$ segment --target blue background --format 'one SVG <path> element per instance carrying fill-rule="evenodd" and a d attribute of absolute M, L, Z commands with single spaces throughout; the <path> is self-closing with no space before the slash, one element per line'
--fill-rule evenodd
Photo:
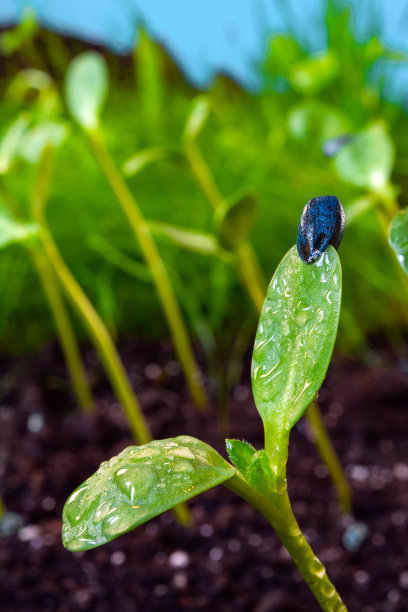
<path fill-rule="evenodd" d="M 198 87 L 207 87 L 216 73 L 222 70 L 248 88 L 257 88 L 260 82 L 257 67 L 264 54 L 267 38 L 272 33 L 293 32 L 312 53 L 324 49 L 326 44 L 324 20 L 325 16 L 326 0 L 30 0 L 0 0 L 0 24 L 7 25 L 16 22 L 25 8 L 32 7 L 41 23 L 50 28 L 94 42 L 102 43 L 118 53 L 130 52 L 136 41 L 138 24 L 143 23 L 152 36 L 163 43 L 190 81 Z M 343 3 L 353 7 L 353 18 L 356 35 L 360 40 L 367 38 L 374 29 L 380 28 L 381 38 L 388 47 L 408 52 L 408 0 L 349 0 Z M 404 65 L 394 69 L 390 97 L 401 97 L 407 94 L 408 68 Z"/>

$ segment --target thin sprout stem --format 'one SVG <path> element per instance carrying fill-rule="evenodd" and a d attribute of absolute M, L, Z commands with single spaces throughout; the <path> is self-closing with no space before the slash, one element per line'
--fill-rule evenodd
<path fill-rule="evenodd" d="M 44 291 L 55 325 L 57 334 L 78 402 L 84 411 L 89 411 L 94 407 L 94 402 L 82 361 L 78 345 L 66 307 L 58 287 L 57 279 L 53 277 L 53 270 L 44 253 L 40 253 L 38 249 L 28 249 L 32 262 Z M 21 217 L 18 205 L 8 191 L 4 183 L 1 183 L 1 194 L 12 215 L 17 219 Z M 45 197 L 44 180 L 40 180 L 41 190 L 36 190 L 38 177 L 37 178 L 31 204 L 35 206 L 34 202 L 39 198 Z"/>
<path fill-rule="evenodd" d="M 94 308 L 65 263 L 47 227 L 44 212 L 47 191 L 51 169 L 51 157 L 49 151 L 45 151 L 42 158 L 35 193 L 32 204 L 32 212 L 34 219 L 40 227 L 40 238 L 45 254 L 65 292 L 82 320 L 99 352 L 106 371 L 109 377 L 116 394 L 123 406 L 132 433 L 136 441 L 140 444 L 148 443 L 152 439 L 139 405 L 135 397 L 125 370 L 111 338 L 104 324 Z"/>
<path fill-rule="evenodd" d="M 140 444 L 145 444 L 152 439 L 138 403 L 135 397 L 125 370 L 112 340 L 106 328 L 98 314 L 64 262 L 52 237 L 43 221 L 41 229 L 41 240 L 46 253 L 53 266 L 54 270 L 66 293 L 82 320 L 100 354 L 101 359 L 116 394 L 123 406 L 131 431 L 136 441 Z"/>
<path fill-rule="evenodd" d="M 44 254 L 33 250 L 31 253 L 32 260 L 35 268 L 44 290 L 50 310 L 53 316 L 59 340 L 71 378 L 73 386 L 81 408 L 86 411 L 92 411 L 94 407 L 94 402 L 91 390 L 86 376 L 79 349 L 67 309 L 61 294 L 58 281 L 49 262 Z"/>
<path fill-rule="evenodd" d="M 6 513 L 7 509 L 3 499 L 1 495 L 0 497 L 0 520 Z"/>
<path fill-rule="evenodd" d="M 328 469 L 332 480 L 336 488 L 339 500 L 340 508 L 344 514 L 352 514 L 352 496 L 350 486 L 344 474 L 337 454 L 331 442 L 321 416 L 320 412 L 316 403 L 312 402 L 309 407 L 306 414 L 308 421 L 311 426 L 314 439 L 317 449 L 322 460 Z"/>
<path fill-rule="evenodd" d="M 32 207 L 35 221 L 39 224 L 41 230 L 40 236 L 44 250 L 61 284 L 88 331 L 99 353 L 106 372 L 110 380 L 115 393 L 122 405 L 132 434 L 137 443 L 141 445 L 150 442 L 152 438 L 139 404 L 134 394 L 128 377 L 119 355 L 111 338 L 104 324 L 89 300 L 66 265 L 47 227 L 44 214 L 45 202 L 45 195 L 48 186 L 51 160 L 47 150 L 41 162 L 44 166 L 40 175 L 39 187 L 37 191 L 41 196 L 34 203 Z M 186 505 L 180 504 L 171 509 L 178 522 L 185 525 L 190 522 L 190 514 Z"/>
<path fill-rule="evenodd" d="M 252 505 L 263 515 L 273 528 L 292 558 L 310 589 L 324 612 L 347 612 L 347 609 L 335 587 L 328 577 L 324 566 L 314 553 L 301 531 L 294 515 L 286 489 L 276 496 L 273 501 L 252 486 L 238 474 L 223 483 L 226 487 L 240 496 Z"/>
<path fill-rule="evenodd" d="M 197 145 L 193 142 L 186 142 L 186 155 L 193 171 L 204 193 L 215 210 L 222 207 L 225 203 L 224 199 L 219 190 L 207 164 L 204 159 Z"/>
<path fill-rule="evenodd" d="M 194 402 L 198 409 L 204 409 L 207 404 L 206 394 L 201 380 L 201 376 L 196 362 L 182 314 L 164 263 L 160 255 L 147 224 L 134 197 L 116 166 L 99 133 L 91 132 L 89 134 L 96 157 L 122 208 L 139 243 L 147 264 L 151 271 L 152 276 L 171 334 L 178 357 Z"/>

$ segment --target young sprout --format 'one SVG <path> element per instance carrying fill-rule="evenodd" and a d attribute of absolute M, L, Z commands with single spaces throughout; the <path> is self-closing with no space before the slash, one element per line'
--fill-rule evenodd
<path fill-rule="evenodd" d="M 87 550 L 103 544 L 125 533 L 173 506 L 217 485 L 222 484 L 252 504 L 270 523 L 293 559 L 322 609 L 328 612 L 343 612 L 347 609 L 327 576 L 325 568 L 313 552 L 300 529 L 292 510 L 287 490 L 286 469 L 290 431 L 306 410 L 322 384 L 332 353 L 338 326 L 341 297 L 341 265 L 335 249 L 330 244 L 313 263 L 307 264 L 300 259 L 295 245 L 283 258 L 269 286 L 261 314 L 253 352 L 252 379 L 254 398 L 264 426 L 265 448 L 258 451 L 247 442 L 230 439 L 226 441 L 228 454 L 233 465 L 224 460 L 216 451 L 202 441 L 186 436 L 154 441 L 144 445 L 128 447 L 117 456 L 101 464 L 99 470 L 72 493 L 64 506 L 62 538 L 64 545 L 71 551 Z"/>
<path fill-rule="evenodd" d="M 205 409 L 207 405 L 207 397 L 201 378 L 201 373 L 196 361 L 180 306 L 178 302 L 165 264 L 158 250 L 142 211 L 110 154 L 105 142 L 100 116 L 108 89 L 108 77 L 106 64 L 101 56 L 93 52 L 86 52 L 73 60 L 68 70 L 65 87 L 67 104 L 72 116 L 88 136 L 96 159 L 112 189 L 140 246 L 143 256 L 150 271 L 172 338 L 177 355 L 193 400 L 198 409 Z"/>

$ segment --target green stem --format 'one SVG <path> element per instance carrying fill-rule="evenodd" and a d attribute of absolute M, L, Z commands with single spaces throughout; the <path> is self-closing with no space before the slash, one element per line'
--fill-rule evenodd
<path fill-rule="evenodd" d="M 239 246 L 236 253 L 238 264 L 239 273 L 243 284 L 256 309 L 259 314 L 262 312 L 263 305 L 265 298 L 265 284 L 257 257 L 250 242 L 246 241 Z"/>
<path fill-rule="evenodd" d="M 188 141 L 187 140 L 185 149 L 187 158 L 194 173 L 204 193 L 215 210 L 224 206 L 225 201 L 218 188 L 212 175 L 199 149 L 194 142 Z"/>
<path fill-rule="evenodd" d="M 139 30 L 139 40 L 137 46 L 134 51 L 134 58 L 138 71 L 138 92 L 142 103 L 143 115 L 151 139 L 157 140 L 160 136 L 162 131 L 162 123 L 161 119 L 163 115 L 162 104 L 164 98 L 163 87 L 165 80 L 162 74 L 162 63 L 160 53 L 158 46 L 141 27 Z"/>
<path fill-rule="evenodd" d="M 153 280 L 167 320 L 177 354 L 192 396 L 197 408 L 204 409 L 207 403 L 206 396 L 199 371 L 180 309 L 164 263 L 159 253 L 148 226 L 133 196 L 105 146 L 100 134 L 93 132 L 89 134 L 96 157 L 120 204 L 139 243 L 147 264 L 150 268 Z"/>
<path fill-rule="evenodd" d="M 110 380 L 115 393 L 122 405 L 132 434 L 137 442 L 142 445 L 152 440 L 150 433 L 139 404 L 133 392 L 130 382 L 115 346 L 104 324 L 89 300 L 66 265 L 47 227 L 44 216 L 45 196 L 50 169 L 50 156 L 46 150 L 41 162 L 42 168 L 39 173 L 40 179 L 37 191 L 38 197 L 33 203 L 32 210 L 35 220 L 41 228 L 40 236 L 45 253 L 68 297 L 77 311 L 89 333 L 99 353 L 106 372 Z M 186 505 L 180 504 L 173 508 L 173 513 L 177 521 L 185 525 L 190 522 L 190 514 Z"/>
<path fill-rule="evenodd" d="M 314 553 L 300 529 L 292 510 L 289 498 L 286 489 L 279 495 L 274 503 L 247 482 L 238 473 L 222 484 L 240 496 L 252 505 L 263 515 L 273 528 L 292 558 L 319 604 L 324 612 L 348 612 L 346 608 L 334 586 L 328 577 L 324 566 Z"/>
<path fill-rule="evenodd" d="M 112 386 L 124 409 L 132 433 L 136 441 L 140 444 L 145 444 L 152 439 L 138 403 L 133 393 L 131 385 L 117 351 L 105 326 L 94 308 L 64 262 L 54 241 L 48 230 L 42 221 L 41 234 L 42 244 L 50 262 L 52 262 L 53 268 L 67 295 L 76 309 L 100 354 L 105 369 L 111 382 Z"/>
<path fill-rule="evenodd" d="M 306 414 L 308 421 L 312 428 L 312 433 L 317 449 L 322 460 L 328 469 L 332 480 L 337 490 L 341 509 L 344 514 L 352 514 L 351 490 L 350 486 L 343 472 L 337 453 L 332 445 L 326 429 L 323 422 L 320 412 L 316 403 L 312 401 Z"/>
<path fill-rule="evenodd" d="M 59 340 L 71 378 L 74 389 L 80 405 L 85 411 L 93 410 L 94 402 L 82 362 L 78 346 L 69 316 L 58 286 L 58 281 L 49 262 L 44 254 L 36 251 L 31 251 L 31 255 L 33 263 L 44 290 L 50 310 L 53 316 Z"/>
<path fill-rule="evenodd" d="M 0 520 L 6 513 L 6 507 L 2 497 L 0 495 Z"/>
<path fill-rule="evenodd" d="M 58 337 L 76 395 L 80 406 L 86 411 L 91 410 L 94 404 L 92 395 L 83 366 L 79 349 L 68 313 L 53 274 L 52 268 L 45 256 L 37 251 L 29 250 L 32 261 L 44 291 L 52 315 L 54 320 Z M 41 164 L 34 187 L 32 200 L 31 204 L 32 208 L 42 207 L 42 201 L 45 196 L 47 177 L 42 177 L 43 166 Z M 17 219 L 21 217 L 19 208 L 3 182 L 0 185 L 0 192 L 11 214 Z"/>

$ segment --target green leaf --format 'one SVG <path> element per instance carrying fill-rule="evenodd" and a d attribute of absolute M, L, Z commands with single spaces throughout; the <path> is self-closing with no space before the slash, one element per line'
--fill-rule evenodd
<path fill-rule="evenodd" d="M 108 73 L 106 63 L 102 56 L 92 51 L 88 51 L 76 57 L 70 64 L 67 74 L 65 86 L 67 104 L 70 112 L 79 125 L 86 130 L 92 131 L 97 129 L 99 125 L 99 117 L 107 94 L 108 84 Z"/>
<path fill-rule="evenodd" d="M 345 208 L 346 217 L 348 226 L 356 220 L 367 212 L 371 210 L 375 207 L 377 203 L 375 198 L 369 195 L 367 196 L 361 197 L 354 200 L 349 204 Z"/>
<path fill-rule="evenodd" d="M 30 7 L 26 7 L 21 16 L 20 21 L 17 26 L 9 30 L 7 30 L 0 35 L 0 54 L 8 56 L 12 55 L 21 49 L 25 45 L 31 43 L 38 31 L 38 22 L 34 10 Z"/>
<path fill-rule="evenodd" d="M 249 482 L 256 488 L 264 494 L 267 490 L 270 495 L 274 493 L 275 475 L 271 467 L 269 459 L 265 449 L 262 449 L 253 455 L 252 461 L 248 471 L 247 470 L 246 476 Z"/>
<path fill-rule="evenodd" d="M 294 89 L 299 92 L 305 95 L 314 95 L 318 93 L 337 78 L 340 66 L 337 55 L 332 50 L 314 57 L 306 59 L 296 64 L 291 70 L 289 79 Z"/>
<path fill-rule="evenodd" d="M 394 162 L 395 154 L 394 145 L 383 124 L 377 123 L 356 135 L 351 142 L 343 147 L 335 158 L 335 167 L 341 179 L 353 185 L 376 191 L 383 189 L 389 180 Z"/>
<path fill-rule="evenodd" d="M 39 227 L 34 223 L 27 223 L 16 221 L 9 216 L 6 211 L 0 209 L 0 249 L 4 248 L 13 243 L 24 243 L 30 241 L 39 234 Z"/>
<path fill-rule="evenodd" d="M 349 131 L 350 127 L 347 119 L 336 107 L 316 101 L 309 100 L 296 105 L 290 110 L 288 117 L 288 128 L 291 135 L 296 139 L 314 143 L 319 146 L 327 140 L 341 135 Z"/>
<path fill-rule="evenodd" d="M 142 171 L 146 167 L 151 164 L 171 157 L 175 153 L 164 147 L 150 147 L 140 151 L 126 161 L 122 168 L 125 175 L 130 176 L 134 175 Z"/>
<path fill-rule="evenodd" d="M 314 264 L 306 264 L 300 259 L 295 245 L 285 256 L 278 267 L 269 285 L 256 336 L 252 364 L 252 381 L 254 398 L 259 412 L 271 435 L 276 435 L 277 441 L 287 434 L 304 412 L 321 386 L 329 364 L 334 345 L 339 319 L 341 296 L 341 265 L 336 251 L 331 245 Z"/>
<path fill-rule="evenodd" d="M 395 252 L 399 262 L 405 272 L 408 274 L 408 208 L 404 208 L 394 216 L 390 226 L 389 243 Z"/>
<path fill-rule="evenodd" d="M 13 163 L 17 157 L 20 146 L 24 135 L 28 127 L 29 123 L 28 117 L 24 115 L 20 115 L 10 126 L 0 141 L 0 174 L 7 173 Z"/>
<path fill-rule="evenodd" d="M 228 455 L 230 459 L 237 469 L 245 476 L 246 476 L 249 470 L 253 458 L 256 453 L 256 449 L 251 445 L 243 441 L 232 439 L 226 439 L 226 447 Z"/>
<path fill-rule="evenodd" d="M 179 247 L 186 250 L 206 255 L 218 256 L 223 253 L 219 246 L 218 242 L 215 237 L 211 234 L 160 222 L 150 221 L 149 226 L 151 230 L 155 235 L 164 237 Z"/>
<path fill-rule="evenodd" d="M 192 109 L 187 119 L 184 131 L 184 138 L 191 142 L 197 138 L 203 127 L 209 115 L 210 109 L 210 104 L 208 98 L 204 95 L 198 95 L 193 101 Z"/>
<path fill-rule="evenodd" d="M 223 209 L 219 209 L 216 214 L 216 223 L 219 240 L 220 245 L 225 249 L 233 251 L 239 247 L 247 238 L 257 218 L 259 208 L 258 203 L 255 197 L 251 195 L 247 195 L 229 204 Z"/>
<path fill-rule="evenodd" d="M 63 143 L 67 136 L 69 131 L 68 127 L 60 122 L 52 121 L 45 121 L 26 131 L 20 144 L 19 151 L 19 155 L 26 161 L 33 164 L 38 163 L 45 148 L 49 146 L 56 149 Z"/>
<path fill-rule="evenodd" d="M 97 472 L 76 489 L 64 505 L 62 539 L 65 547 L 73 551 L 90 549 L 110 541 L 176 505 L 189 499 L 227 480 L 236 473 L 235 469 L 207 444 L 189 436 L 180 436 L 176 438 L 154 441 L 139 447 L 133 446 L 128 447 L 117 456 L 101 464 Z"/>

